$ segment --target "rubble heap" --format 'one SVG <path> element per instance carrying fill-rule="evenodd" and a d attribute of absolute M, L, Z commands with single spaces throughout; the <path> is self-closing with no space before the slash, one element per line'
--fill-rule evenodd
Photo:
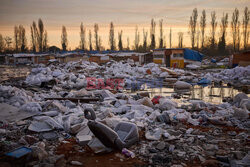
<path fill-rule="evenodd" d="M 121 122 L 128 122 L 136 125 L 139 132 L 139 142 L 121 152 L 115 152 L 115 157 L 119 159 L 121 164 L 127 160 L 137 159 L 143 162 L 142 166 L 146 164 L 158 166 L 187 166 L 198 165 L 209 166 L 213 165 L 234 166 L 248 166 L 250 157 L 249 150 L 249 130 L 250 122 L 249 118 L 250 100 L 246 94 L 240 93 L 229 103 L 213 104 L 198 100 L 184 100 L 184 104 L 180 105 L 173 97 L 160 97 L 155 99 L 137 94 L 129 94 L 124 91 L 112 90 L 90 90 L 86 89 L 87 77 L 108 78 L 125 78 L 126 84 L 133 80 L 140 78 L 156 79 L 162 77 L 175 80 L 177 88 L 181 89 L 184 87 L 190 89 L 191 85 L 182 80 L 196 80 L 199 76 L 188 71 L 163 69 L 152 63 L 142 66 L 136 65 L 132 62 L 115 62 L 101 66 L 90 62 L 73 62 L 60 65 L 39 66 L 34 68 L 24 82 L 28 87 L 21 89 L 10 86 L 0 85 L 0 107 L 5 109 L 1 111 L 0 138 L 0 155 L 5 154 L 10 151 L 25 146 L 26 150 L 31 148 L 31 154 L 22 160 L 29 166 L 48 166 L 59 165 L 68 163 L 74 165 L 84 165 L 85 159 L 78 158 L 87 154 L 106 152 L 111 152 L 110 148 L 105 147 L 96 136 L 92 133 L 87 124 L 88 120 L 84 114 L 85 108 L 91 108 L 96 114 L 96 121 L 105 125 L 112 130 Z M 245 80 L 249 83 L 249 67 L 239 68 L 227 70 L 212 76 L 217 77 L 223 76 L 225 80 L 229 78 Z M 43 88 L 41 83 L 47 83 L 54 80 L 51 87 Z M 97 102 L 87 102 L 83 100 L 99 97 Z M 16 117 L 8 113 L 11 109 Z M 40 87 L 35 90 L 30 88 L 35 86 Z M 9 160 L 1 162 L 11 163 Z M 18 114 L 23 117 L 17 118 Z M 71 149 L 63 148 L 67 146 Z M 92 152 L 88 153 L 90 148 Z"/>

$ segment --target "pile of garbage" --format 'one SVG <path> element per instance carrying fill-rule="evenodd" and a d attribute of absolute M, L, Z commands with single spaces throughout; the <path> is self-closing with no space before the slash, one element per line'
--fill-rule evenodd
<path fill-rule="evenodd" d="M 47 87 L 51 88 L 55 85 L 62 88 L 67 89 L 79 89 L 87 87 L 88 77 L 93 77 L 97 79 L 104 79 L 120 78 L 124 79 L 123 87 L 130 85 L 135 83 L 139 85 L 139 89 L 141 89 L 140 86 L 147 82 L 149 83 L 153 83 L 155 79 L 164 79 L 168 82 L 175 82 L 178 80 L 175 78 L 180 78 L 180 80 L 191 80 L 195 78 L 195 74 L 179 69 L 175 69 L 173 70 L 160 67 L 156 63 L 151 63 L 141 66 L 130 60 L 123 62 L 110 62 L 105 65 L 101 66 L 93 62 L 83 61 L 78 62 L 56 65 L 51 64 L 46 67 L 43 65 L 37 65 L 37 67 L 33 68 L 30 73 L 27 77 L 24 83 L 29 86 Z"/>
<path fill-rule="evenodd" d="M 15 87 L 9 86 L 0 85 L 0 103 L 6 103 L 13 106 L 18 107 L 20 107 L 25 104 L 29 102 L 30 102 L 34 101 L 32 97 L 33 94 L 30 92 L 26 92 L 25 90 L 21 90 L 21 89 Z"/>
<path fill-rule="evenodd" d="M 238 67 L 236 67 L 232 69 L 226 69 L 222 71 L 219 73 L 210 73 L 209 76 L 211 76 L 217 79 L 219 79 L 225 81 L 234 83 L 238 83 L 246 85 L 249 85 L 250 83 L 250 66 L 244 67 L 236 66 Z"/>
<path fill-rule="evenodd" d="M 213 104 L 198 100 L 191 100 L 185 99 L 181 105 L 172 97 L 157 96 L 153 98 L 142 94 L 129 94 L 124 91 L 86 90 L 87 77 L 108 78 L 124 78 L 128 80 L 145 77 L 155 79 L 163 76 L 167 78 L 175 76 L 174 86 L 176 90 L 191 89 L 192 85 L 182 81 L 188 79 L 195 80 L 195 74 L 182 70 L 164 69 L 153 63 L 142 66 L 135 65 L 131 62 L 115 62 L 102 66 L 88 62 L 76 62 L 59 65 L 40 66 L 32 69 L 31 73 L 24 82 L 31 86 L 37 86 L 41 88 L 32 90 L 28 87 L 21 89 L 11 86 L 0 85 L 0 154 L 7 157 L 0 161 L 9 164 L 16 162 L 22 158 L 22 162 L 28 166 L 53 166 L 62 163 L 67 164 L 88 166 L 80 156 L 86 154 L 111 153 L 115 150 L 121 164 L 128 159 L 137 159 L 149 165 L 164 166 L 183 166 L 194 165 L 212 166 L 216 165 L 229 166 L 237 165 L 248 166 L 250 157 L 249 150 L 249 132 L 250 122 L 249 118 L 250 100 L 246 94 L 240 93 L 228 102 L 220 104 Z M 233 69 L 230 71 L 243 71 L 238 74 L 241 78 L 248 78 L 249 67 Z M 42 83 L 47 83 L 52 80 L 56 80 L 49 89 L 41 87 Z M 213 74 L 214 77 L 224 74 L 225 78 L 234 75 L 227 70 L 220 74 Z M 67 147 L 63 152 L 58 148 Z M 91 153 L 87 152 L 90 148 Z M 70 145 L 72 149 L 68 149 Z M 11 162 L 8 158 L 12 158 Z"/>

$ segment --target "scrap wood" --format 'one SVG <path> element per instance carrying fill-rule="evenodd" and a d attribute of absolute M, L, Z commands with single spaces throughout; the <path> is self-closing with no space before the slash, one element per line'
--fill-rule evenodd
<path fill-rule="evenodd" d="M 92 98 L 67 98 L 53 97 L 47 97 L 49 98 L 45 98 L 45 100 L 69 100 L 73 102 L 79 102 L 77 101 L 83 102 L 87 102 L 88 103 L 89 102 L 98 101 L 101 99 L 99 98 L 94 98 L 96 97 Z"/>
<path fill-rule="evenodd" d="M 174 75 L 176 76 L 179 75 L 175 72 L 171 70 L 164 67 L 160 67 L 161 71 L 164 72 L 168 72 L 170 75 Z"/>

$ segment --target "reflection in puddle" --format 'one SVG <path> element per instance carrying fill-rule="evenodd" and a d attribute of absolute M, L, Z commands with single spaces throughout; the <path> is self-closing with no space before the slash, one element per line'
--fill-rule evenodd
<path fill-rule="evenodd" d="M 177 94 L 181 94 L 182 99 L 188 99 L 203 100 L 203 101 L 215 104 L 219 104 L 223 102 L 223 99 L 227 98 L 231 98 L 238 94 L 240 91 L 231 87 L 221 86 L 223 87 L 215 87 L 210 85 L 205 87 L 204 87 L 196 85 L 192 87 L 193 88 L 189 91 L 183 92 Z M 157 95 L 160 96 L 166 96 L 170 97 L 172 94 L 176 94 L 177 93 L 173 88 L 169 88 L 163 87 L 165 88 L 149 88 L 141 91 L 131 92 L 129 93 L 134 94 L 144 92 L 148 92 L 151 99 L 152 98 Z M 247 95 L 250 96 L 250 94 Z"/>
<path fill-rule="evenodd" d="M 210 86 L 204 87 L 198 86 L 194 86 L 194 88 L 192 89 L 190 98 L 193 99 L 197 99 L 202 100 L 206 102 L 215 103 L 217 104 L 222 103 L 224 98 L 231 98 L 238 94 L 240 91 L 235 89 L 232 87 L 216 87 Z"/>

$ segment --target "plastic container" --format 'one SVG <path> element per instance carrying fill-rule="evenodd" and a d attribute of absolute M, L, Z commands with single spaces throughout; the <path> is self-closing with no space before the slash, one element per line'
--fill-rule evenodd
<path fill-rule="evenodd" d="M 122 149 L 122 154 L 126 155 L 128 157 L 135 158 L 135 154 L 131 151 L 125 148 Z"/>
<path fill-rule="evenodd" d="M 23 156 L 32 152 L 32 150 L 30 148 L 26 147 L 22 147 L 18 148 L 12 151 L 5 154 L 5 155 L 16 158 L 19 158 Z"/>

